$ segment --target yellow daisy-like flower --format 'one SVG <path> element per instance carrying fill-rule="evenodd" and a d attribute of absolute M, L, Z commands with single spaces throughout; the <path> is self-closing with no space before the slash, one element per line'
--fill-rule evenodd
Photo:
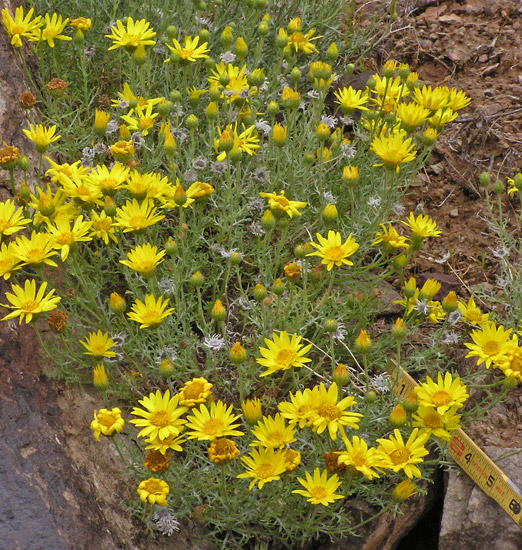
<path fill-rule="evenodd" d="M 301 452 L 288 447 L 284 449 L 284 458 L 287 472 L 293 471 L 301 462 Z"/>
<path fill-rule="evenodd" d="M 57 268 L 57 264 L 49 258 L 57 254 L 53 249 L 52 242 L 49 235 L 32 231 L 30 239 L 23 235 L 17 237 L 13 245 L 12 250 L 13 254 L 22 262 L 21 266 L 26 265 L 38 266 L 44 263 Z"/>
<path fill-rule="evenodd" d="M 143 136 L 147 136 L 150 129 L 152 129 L 154 125 L 154 120 L 160 113 L 152 113 L 153 105 L 149 103 L 146 107 L 136 107 L 136 109 L 130 111 L 128 115 L 120 116 L 127 123 L 129 130 L 140 131 Z M 135 112 L 135 116 L 131 116 L 134 114 Z"/>
<path fill-rule="evenodd" d="M 15 271 L 20 269 L 22 267 L 19 265 L 20 261 L 15 255 L 13 251 L 13 242 L 6 243 L 0 243 L 0 277 L 2 277 L 6 280 L 10 278 L 11 274 Z"/>
<path fill-rule="evenodd" d="M 441 108 L 448 106 L 448 102 L 450 99 L 450 90 L 446 87 L 439 87 L 423 86 L 414 88 L 412 99 L 418 104 L 432 111 L 436 111 Z"/>
<path fill-rule="evenodd" d="M 135 199 L 131 200 L 127 200 L 124 206 L 118 208 L 116 215 L 116 226 L 121 227 L 124 233 L 132 231 L 140 231 L 162 220 L 165 216 L 161 214 L 156 214 L 156 209 L 152 200 L 148 199 L 140 203 Z"/>
<path fill-rule="evenodd" d="M 481 326 L 487 323 L 489 319 L 489 314 L 483 314 L 477 306 L 472 295 L 466 303 L 459 301 L 458 306 L 460 312 L 465 320 L 472 324 Z"/>
<path fill-rule="evenodd" d="M 450 409 L 462 407 L 468 396 L 465 385 L 461 381 L 459 377 L 453 378 L 450 372 L 446 372 L 443 379 L 442 375 L 439 371 L 436 384 L 428 375 L 425 382 L 421 383 L 415 388 L 415 393 L 420 406 L 435 408 L 438 414 L 443 414 Z"/>
<path fill-rule="evenodd" d="M 384 166 L 395 171 L 397 174 L 399 171 L 399 165 L 411 161 L 415 158 L 416 154 L 411 138 L 406 138 L 399 133 L 390 133 L 390 134 L 374 137 L 370 149 L 383 161 L 372 166 Z"/>
<path fill-rule="evenodd" d="M 374 246 L 377 244 L 382 243 L 384 248 L 386 252 L 390 252 L 395 251 L 399 248 L 409 249 L 409 245 L 406 237 L 400 235 L 392 225 L 390 222 L 387 227 L 381 223 L 380 226 L 383 232 L 376 232 L 375 237 L 371 244 Z"/>
<path fill-rule="evenodd" d="M 408 132 L 413 132 L 416 127 L 424 123 L 431 115 L 431 111 L 422 106 L 415 103 L 400 103 L 397 108 L 397 116 L 401 123 L 401 126 Z"/>
<path fill-rule="evenodd" d="M 41 40 L 46 41 L 49 46 L 53 48 L 55 45 L 54 40 L 71 41 L 72 37 L 61 34 L 69 22 L 69 18 L 63 20 L 62 16 L 55 13 L 51 14 L 53 15 L 45 14 L 43 25 L 41 32 Z"/>
<path fill-rule="evenodd" d="M 376 103 L 377 105 L 384 106 L 383 110 L 386 112 L 392 112 L 397 102 L 401 97 L 407 97 L 409 94 L 409 90 L 403 83 L 400 77 L 382 77 L 378 74 L 374 74 L 372 77 L 375 83 L 373 90 L 372 90 L 377 96 L 376 98 L 372 98 L 372 102 Z"/>
<path fill-rule="evenodd" d="M 240 424 L 234 422 L 242 415 L 234 415 L 232 405 L 228 406 L 220 400 L 210 403 L 210 408 L 203 404 L 197 409 L 192 409 L 192 415 L 187 416 L 187 427 L 192 430 L 186 433 L 190 439 L 195 438 L 199 440 L 206 440 L 211 441 L 217 438 L 232 436 L 240 436 L 245 434 L 236 429 Z"/>
<path fill-rule="evenodd" d="M 104 196 L 112 196 L 124 185 L 128 178 L 131 170 L 130 169 L 117 162 L 113 164 L 110 170 L 104 165 L 98 165 L 92 170 L 91 170 L 86 179 L 86 183 L 93 186 L 98 187 L 101 192 Z"/>
<path fill-rule="evenodd" d="M 142 276 L 147 279 L 153 275 L 156 267 L 165 260 L 163 260 L 166 253 L 164 249 L 158 252 L 158 246 L 153 246 L 149 243 L 145 243 L 145 244 L 137 246 L 127 254 L 127 260 L 120 260 L 120 263 L 127 266 L 131 269 L 138 272 Z"/>
<path fill-rule="evenodd" d="M 167 177 L 158 172 L 149 172 L 142 174 L 135 170 L 130 175 L 127 184 L 123 186 L 129 191 L 134 198 L 138 200 L 149 199 L 158 199 L 165 203 L 169 197 L 174 195 L 175 189 L 169 181 Z"/>
<path fill-rule="evenodd" d="M 298 424 L 300 428 L 311 425 L 315 416 L 313 407 L 310 400 L 311 391 L 307 390 L 303 392 L 297 391 L 294 396 L 290 391 L 290 402 L 283 401 L 278 404 L 278 408 L 282 416 L 290 421 L 290 425 Z"/>
<path fill-rule="evenodd" d="M 227 438 L 222 438 L 218 439 L 214 439 L 209 445 L 208 450 L 209 459 L 216 464 L 226 462 L 228 462 L 238 456 L 240 451 L 234 441 Z"/>
<path fill-rule="evenodd" d="M 129 421 L 141 430 L 137 435 L 151 441 L 158 439 L 162 441 L 172 436 L 177 437 L 181 432 L 187 420 L 180 418 L 188 409 L 179 405 L 179 394 L 171 396 L 169 389 L 163 395 L 158 389 L 156 393 L 152 393 L 138 402 L 144 407 L 142 408 L 135 407 L 130 414 L 140 417 Z"/>
<path fill-rule="evenodd" d="M 184 387 L 180 388 L 180 404 L 189 407 L 194 407 L 195 405 L 205 403 L 212 395 L 211 388 L 214 386 L 203 377 L 198 378 L 195 378 L 185 383 Z"/>
<path fill-rule="evenodd" d="M 106 245 L 109 243 L 109 239 L 117 243 L 117 237 L 115 236 L 116 228 L 111 217 L 106 214 L 104 210 L 99 213 L 92 211 L 91 216 L 91 237 L 103 240 Z"/>
<path fill-rule="evenodd" d="M 70 25 L 78 30 L 85 31 L 90 29 L 92 25 L 92 22 L 90 18 L 80 17 L 79 17 L 75 19 L 71 19 L 69 23 Z"/>
<path fill-rule="evenodd" d="M 182 435 L 170 435 L 163 439 L 158 438 L 160 437 L 152 438 L 147 438 L 146 440 L 148 444 L 145 448 L 147 450 L 153 450 L 161 452 L 162 454 L 166 454 L 169 450 L 174 450 L 178 452 L 183 452 L 182 444 L 186 442 L 186 438 Z"/>
<path fill-rule="evenodd" d="M 137 298 L 131 307 L 131 312 L 127 313 L 128 318 L 140 324 L 140 328 L 153 328 L 160 324 L 162 320 L 171 314 L 174 308 L 167 308 L 168 302 L 170 300 L 162 298 L 161 296 L 157 298 L 153 295 L 147 294 L 149 295 L 145 295 L 145 303 L 138 299 Z"/>
<path fill-rule="evenodd" d="M 224 89 L 222 96 L 226 97 L 228 102 L 240 105 L 246 102 L 248 97 L 255 94 L 256 90 L 251 88 L 247 82 L 246 69 L 246 64 L 241 68 L 222 62 L 216 65 L 208 79 L 211 84 L 218 85 Z M 223 87 L 219 82 L 225 74 L 228 79 L 228 84 Z"/>
<path fill-rule="evenodd" d="M 109 47 L 109 51 L 121 47 L 123 47 L 132 54 L 138 47 L 151 46 L 157 43 L 152 39 L 157 33 L 150 27 L 150 23 L 143 19 L 135 21 L 129 16 L 125 27 L 119 19 L 111 28 L 111 34 L 104 36 L 112 40 L 113 44 Z"/>
<path fill-rule="evenodd" d="M 9 236 L 21 230 L 30 223 L 32 220 L 23 217 L 23 210 L 22 206 L 17 209 L 14 201 L 9 199 L 4 202 L 0 202 L 0 238 L 3 236 Z"/>
<path fill-rule="evenodd" d="M 363 111 L 367 111 L 368 109 L 366 105 L 369 99 L 367 94 L 361 90 L 356 90 L 350 86 L 348 88 L 344 87 L 337 90 L 333 93 L 336 99 L 336 103 L 340 105 L 341 109 L 344 114 L 351 114 L 356 109 Z"/>
<path fill-rule="evenodd" d="M 53 296 L 55 289 L 52 289 L 46 296 L 47 283 L 43 282 L 37 292 L 36 289 L 36 280 L 33 279 L 25 281 L 23 289 L 20 285 L 13 284 L 11 288 L 12 292 L 6 292 L 5 295 L 10 304 L 0 304 L 4 307 L 15 310 L 1 319 L 6 320 L 19 317 L 19 324 L 25 319 L 25 323 L 29 323 L 34 319 L 36 320 L 40 313 L 50 311 L 56 309 L 58 302 L 62 299 L 58 296 Z"/>
<path fill-rule="evenodd" d="M 62 136 L 56 134 L 57 127 L 54 125 L 50 127 L 45 127 L 39 123 L 34 127 L 30 124 L 30 130 L 22 129 L 27 138 L 34 142 L 38 153 L 43 154 L 51 143 L 55 142 Z"/>
<path fill-rule="evenodd" d="M 124 420 L 121 415 L 121 410 L 118 408 L 114 408 L 110 410 L 106 409 L 102 409 L 98 411 L 94 410 L 94 418 L 89 427 L 93 430 L 95 439 L 99 441 L 100 434 L 109 437 L 117 433 L 121 432 L 124 426 Z"/>
<path fill-rule="evenodd" d="M 138 487 L 137 491 L 140 497 L 141 501 L 149 503 L 153 505 L 166 506 L 166 498 L 170 491 L 169 485 L 164 481 L 160 479 L 151 477 L 141 482 Z"/>
<path fill-rule="evenodd" d="M 291 338 L 286 331 L 281 331 L 280 334 L 272 333 L 272 340 L 265 338 L 264 343 L 269 347 L 265 348 L 260 347 L 259 351 L 263 357 L 255 359 L 257 363 L 269 369 L 261 374 L 260 377 L 266 376 L 280 370 L 287 370 L 293 367 L 301 367 L 306 363 L 312 360 L 304 356 L 312 348 L 311 344 L 304 346 L 300 343 L 302 337 L 294 333 Z"/>
<path fill-rule="evenodd" d="M 455 414 L 458 407 L 453 407 L 440 414 L 434 408 L 421 405 L 413 415 L 412 426 L 421 428 L 421 430 L 435 437 L 449 441 L 452 435 L 448 432 L 461 428 L 460 422 L 460 416 Z"/>
<path fill-rule="evenodd" d="M 149 104 L 156 105 L 164 101 L 164 98 L 145 99 L 144 97 L 135 95 L 132 90 L 128 83 L 124 83 L 122 92 L 118 92 L 118 99 L 111 100 L 112 107 L 120 107 L 125 106 L 125 109 L 131 101 L 135 101 L 138 107 L 145 108 Z"/>
<path fill-rule="evenodd" d="M 441 233 L 437 226 L 436 222 L 427 215 L 419 214 L 416 218 L 413 212 L 410 213 L 406 221 L 401 221 L 401 223 L 410 228 L 412 235 L 422 239 L 429 237 L 439 237 Z"/>
<path fill-rule="evenodd" d="M 22 46 L 22 38 L 25 38 L 29 41 L 38 41 L 40 38 L 40 29 L 42 25 L 41 16 L 38 16 L 32 19 L 34 8 L 31 8 L 24 17 L 24 9 L 22 6 L 18 6 L 15 11 L 15 17 L 13 18 L 10 14 L 7 8 L 2 9 L 1 13 L 3 23 L 12 46 L 19 48 Z"/>
<path fill-rule="evenodd" d="M 48 223 L 48 232 L 51 238 L 53 249 L 61 251 L 61 259 L 63 263 L 66 260 L 70 252 L 74 249 L 77 242 L 85 242 L 93 240 L 91 236 L 86 234 L 91 230 L 91 221 L 84 220 L 82 216 L 77 217 L 72 226 L 69 216 L 58 216 L 52 223 Z"/>
<path fill-rule="evenodd" d="M 343 244 L 341 233 L 330 230 L 326 239 L 319 232 L 316 235 L 319 245 L 314 242 L 309 243 L 317 249 L 317 251 L 307 254 L 307 256 L 317 256 L 321 258 L 321 263 L 326 265 L 329 272 L 334 266 L 349 265 L 353 265 L 353 261 L 346 259 L 359 249 L 359 245 L 355 240 L 350 232 L 350 234 Z"/>
<path fill-rule="evenodd" d="M 518 381 L 522 383 L 522 347 L 518 346 L 506 354 L 506 358 L 498 366 L 503 372 L 507 378 L 513 378 Z"/>
<path fill-rule="evenodd" d="M 249 488 L 250 491 L 257 482 L 260 491 L 266 483 L 281 479 L 280 475 L 286 471 L 285 455 L 285 451 L 281 449 L 275 451 L 271 448 L 259 448 L 251 451 L 250 456 L 241 457 L 241 461 L 246 471 L 238 475 L 237 478 L 252 478 Z"/>
<path fill-rule="evenodd" d="M 103 333 L 99 330 L 96 332 L 91 332 L 85 337 L 85 341 L 79 341 L 87 350 L 84 354 L 93 356 L 96 359 L 100 359 L 104 357 L 115 357 L 116 353 L 109 350 L 116 344 L 107 332 Z"/>
<path fill-rule="evenodd" d="M 346 450 L 338 453 L 338 463 L 348 466 L 351 471 L 360 473 L 370 480 L 374 477 L 380 477 L 373 468 L 377 468 L 381 465 L 377 448 L 368 448 L 367 442 L 357 436 L 353 436 L 352 441 L 344 439 Z"/>
<path fill-rule="evenodd" d="M 487 369 L 492 365 L 495 367 L 505 362 L 508 352 L 512 352 L 518 345 L 517 336 L 510 337 L 511 329 L 505 329 L 503 325 L 497 325 L 493 322 L 489 322 L 481 326 L 481 330 L 473 330 L 470 335 L 474 343 L 464 343 L 471 350 L 465 357 L 477 357 L 477 366 L 484 362 Z"/>
<path fill-rule="evenodd" d="M 257 438 L 249 445 L 255 447 L 261 447 L 279 449 L 296 441 L 294 435 L 296 430 L 291 426 L 286 426 L 284 417 L 278 413 L 274 417 L 270 416 L 262 418 L 251 431 L 253 436 Z"/>
<path fill-rule="evenodd" d="M 419 428 L 414 428 L 406 442 L 404 442 L 401 432 L 397 429 L 394 430 L 394 435 L 390 435 L 388 439 L 376 439 L 379 444 L 378 451 L 383 461 L 380 466 L 393 470 L 395 473 L 403 470 L 405 475 L 409 478 L 416 477 L 421 477 L 421 473 L 419 469 L 415 464 L 423 463 L 423 457 L 430 452 L 423 446 L 429 437 L 427 433 L 419 433 Z"/>
<path fill-rule="evenodd" d="M 402 502 L 417 493 L 417 487 L 413 481 L 409 480 L 404 480 L 394 487 L 391 493 L 392 500 L 396 502 Z"/>
<path fill-rule="evenodd" d="M 315 387 L 311 390 L 304 390 L 310 392 L 309 398 L 313 411 L 313 421 L 310 428 L 316 433 L 320 434 L 328 428 L 329 435 L 332 440 L 336 440 L 338 430 L 344 436 L 344 427 L 347 426 L 357 430 L 359 420 L 363 415 L 359 413 L 352 412 L 346 409 L 356 404 L 355 400 L 352 396 L 348 396 L 338 401 L 338 385 L 334 381 L 327 390 L 323 383 Z"/>
<path fill-rule="evenodd" d="M 232 125 L 227 125 L 223 132 L 218 129 L 221 135 L 226 132 L 232 139 L 232 148 L 228 151 L 224 150 L 219 153 L 217 157 L 217 161 L 224 161 L 231 149 L 235 149 L 248 154 L 248 155 L 252 156 L 256 154 L 255 152 L 260 146 L 258 145 L 259 139 L 254 125 L 247 128 L 243 125 L 243 131 L 238 135 L 237 128 L 237 121 L 232 128 Z M 214 140 L 214 147 L 217 153 L 219 149 L 219 139 Z"/>
<path fill-rule="evenodd" d="M 334 474 L 328 479 L 328 473 L 326 469 L 321 472 L 317 467 L 313 473 L 313 477 L 307 472 L 305 472 L 306 480 L 298 477 L 297 481 L 305 488 L 291 491 L 306 497 L 308 502 L 315 505 L 320 504 L 326 506 L 338 499 L 344 499 L 344 495 L 335 494 L 335 492 L 341 484 L 337 474 Z"/>
<path fill-rule="evenodd" d="M 199 35 L 194 38 L 185 35 L 183 47 L 176 39 L 172 39 L 173 46 L 169 44 L 166 44 L 167 48 L 172 52 L 171 58 L 166 58 L 165 63 L 175 60 L 179 62 L 182 65 L 186 65 L 195 62 L 199 59 L 205 59 L 210 57 L 205 53 L 211 50 L 207 48 L 208 44 L 207 41 L 199 45 Z"/>
<path fill-rule="evenodd" d="M 284 190 L 281 190 L 279 195 L 275 193 L 260 192 L 260 196 L 267 199 L 271 210 L 277 213 L 287 214 L 291 218 L 295 215 L 299 216 L 303 214 L 298 209 L 306 207 L 308 203 L 300 201 L 293 201 L 286 198 Z"/>
<path fill-rule="evenodd" d="M 468 106 L 472 99 L 469 97 L 461 90 L 454 89 L 450 88 L 449 91 L 449 97 L 446 106 L 455 111 L 458 111 Z"/>
<path fill-rule="evenodd" d="M 317 53 L 318 51 L 316 46 L 312 42 L 312 40 L 316 40 L 322 37 L 320 36 L 314 36 L 316 31 L 313 28 L 304 34 L 299 31 L 293 32 L 288 38 L 288 45 L 284 49 L 285 52 L 290 52 L 293 50 L 297 53 L 301 52 L 306 54 Z"/>

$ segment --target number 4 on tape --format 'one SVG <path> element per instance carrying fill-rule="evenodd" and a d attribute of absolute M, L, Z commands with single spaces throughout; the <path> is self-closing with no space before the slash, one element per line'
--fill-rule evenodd
<path fill-rule="evenodd" d="M 474 442 L 463 430 L 459 429 L 451 432 L 451 438 L 448 445 L 450 455 L 460 468 L 466 472 L 485 494 L 495 500 L 510 517 L 514 520 L 516 524 L 522 527 L 522 492 L 517 486 Z M 388 368 L 394 393 L 399 397 L 408 395 L 418 384 L 404 369 L 392 361 Z"/>

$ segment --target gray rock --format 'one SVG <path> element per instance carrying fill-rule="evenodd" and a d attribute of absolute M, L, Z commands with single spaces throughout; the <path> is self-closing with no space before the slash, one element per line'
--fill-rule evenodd
<path fill-rule="evenodd" d="M 496 502 L 484 494 L 465 473 L 450 472 L 448 481 L 439 541 L 439 550 L 482 550 L 486 549 L 505 550 L 522 550 L 522 530 L 502 509 Z M 522 487 L 522 453 L 495 462 L 518 487 Z M 519 450 L 509 448 L 483 447 L 484 452 L 492 459 Z"/>

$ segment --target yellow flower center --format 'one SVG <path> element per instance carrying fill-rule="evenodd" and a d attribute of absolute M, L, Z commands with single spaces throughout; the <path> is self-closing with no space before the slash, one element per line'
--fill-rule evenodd
<path fill-rule="evenodd" d="M 296 353 L 290 349 L 283 349 L 278 352 L 276 356 L 275 361 L 279 366 L 285 369 L 290 367 L 293 363 L 296 357 Z"/>
<path fill-rule="evenodd" d="M 100 357 L 104 355 L 106 351 L 106 347 L 104 343 L 95 343 L 90 345 L 90 350 L 93 355 L 93 356 Z"/>
<path fill-rule="evenodd" d="M 290 202 L 289 201 L 286 197 L 282 196 L 279 196 L 274 199 L 283 209 L 285 209 L 289 206 Z"/>
<path fill-rule="evenodd" d="M 485 343 L 482 347 L 483 352 L 487 355 L 490 356 L 497 354 L 499 351 L 500 347 L 498 342 L 494 340 L 490 340 Z"/>
<path fill-rule="evenodd" d="M 31 312 L 35 310 L 38 307 L 39 303 L 37 301 L 33 300 L 27 300 L 26 302 L 22 303 L 20 308 L 22 311 Z"/>
<path fill-rule="evenodd" d="M 81 186 L 78 186 L 76 191 L 78 196 L 83 197 L 81 196 L 89 197 L 90 195 L 90 189 L 84 185 L 79 185 Z M 47 143 L 48 142 L 44 143 L 47 144 Z"/>
<path fill-rule="evenodd" d="M 357 467 L 361 467 L 365 465 L 366 465 L 366 458 L 360 453 L 359 453 L 352 457 L 352 459 L 353 465 Z"/>
<path fill-rule="evenodd" d="M 123 41 L 126 45 L 137 46 L 139 45 L 140 37 L 138 34 L 133 34 L 125 33 L 123 37 L 122 38 L 122 43 Z"/>
<path fill-rule="evenodd" d="M 403 448 L 399 449 L 397 449 L 393 451 L 390 455 L 390 457 L 394 465 L 397 465 L 406 463 L 410 457 L 410 453 L 407 449 Z"/>
<path fill-rule="evenodd" d="M 339 418 L 341 414 L 337 406 L 333 405 L 329 403 L 322 403 L 317 409 L 318 415 L 326 419 L 331 422 Z"/>
<path fill-rule="evenodd" d="M 268 435 L 266 439 L 268 443 L 270 443 L 275 446 L 279 446 L 284 439 L 284 432 L 278 431 L 274 431 Z"/>
<path fill-rule="evenodd" d="M 469 310 L 469 308 L 464 315 L 465 318 L 472 322 L 479 322 L 482 316 L 480 312 L 480 310 L 476 309 Z"/>
<path fill-rule="evenodd" d="M 161 322 L 161 317 L 159 312 L 155 310 L 150 310 L 148 311 L 147 311 L 142 314 L 142 318 L 143 324 L 153 325 L 158 324 Z"/>
<path fill-rule="evenodd" d="M 269 478 L 273 476 L 275 471 L 275 466 L 268 462 L 264 462 L 257 465 L 255 469 L 255 473 L 258 479 L 265 479 Z"/>
<path fill-rule="evenodd" d="M 327 495 L 327 492 L 324 486 L 315 486 L 310 489 L 310 493 L 316 500 L 320 500 L 324 499 Z"/>
<path fill-rule="evenodd" d="M 138 228 L 145 227 L 146 222 L 147 218 L 145 216 L 141 215 L 134 215 L 136 216 L 131 216 L 129 219 L 129 226 Z"/>
<path fill-rule="evenodd" d="M 342 248 L 338 246 L 332 246 L 334 247 L 330 247 L 325 250 L 325 256 L 328 256 L 328 258 L 335 261 L 341 259 L 345 256 L 344 252 Z"/>
<path fill-rule="evenodd" d="M 181 57 L 184 59 L 188 59 L 194 54 L 194 50 L 192 49 L 182 49 L 181 52 Z"/>
<path fill-rule="evenodd" d="M 21 33 L 25 32 L 25 27 L 21 25 L 16 25 L 11 28 L 12 35 L 23 34 Z"/>
<path fill-rule="evenodd" d="M 46 29 L 42 32 L 42 39 L 45 40 L 51 39 L 57 36 L 58 33 L 56 29 L 50 28 Z"/>
<path fill-rule="evenodd" d="M 56 243 L 60 245 L 66 245 L 71 244 L 72 240 L 72 236 L 71 232 L 63 232 L 57 237 L 56 238 Z"/>
<path fill-rule="evenodd" d="M 153 494 L 163 494 L 163 489 L 161 484 L 157 481 L 153 479 L 147 480 L 147 481 L 144 487 L 144 488 L 148 493 Z"/>
<path fill-rule="evenodd" d="M 0 233 L 4 232 L 6 230 L 11 227 L 11 225 L 10 221 L 6 219 L 2 219 L 1 221 L 0 219 Z"/>
<path fill-rule="evenodd" d="M 149 117 L 144 117 L 140 119 L 139 124 L 141 130 L 147 130 L 153 127 L 154 123 L 153 119 Z"/>
<path fill-rule="evenodd" d="M 299 46 L 301 45 L 305 45 L 308 41 L 308 40 L 305 35 L 301 33 L 296 31 L 289 37 L 289 40 L 293 43 Z"/>
<path fill-rule="evenodd" d="M 113 426 L 117 420 L 117 419 L 112 413 L 108 412 L 104 413 L 99 413 L 97 416 L 97 423 L 107 428 L 109 428 Z"/>
<path fill-rule="evenodd" d="M 204 424 L 201 431 L 205 434 L 211 436 L 218 434 L 222 430 L 224 426 L 223 421 L 218 418 L 212 418 L 207 421 Z"/>
<path fill-rule="evenodd" d="M 104 190 L 111 190 L 115 188 L 117 186 L 118 182 L 119 181 L 114 178 L 106 178 L 102 180 L 101 180 L 99 184 L 101 189 Z"/>
<path fill-rule="evenodd" d="M 435 411 L 426 414 L 423 419 L 424 426 L 430 429 L 435 429 L 442 428 L 443 426 L 442 420 L 440 416 Z"/>
<path fill-rule="evenodd" d="M 36 248 L 28 250 L 26 255 L 26 259 L 28 263 L 38 263 L 42 261 L 43 253 L 42 249 Z"/>
<path fill-rule="evenodd" d="M 437 407 L 446 405 L 451 402 L 452 399 L 450 394 L 443 390 L 442 390 L 435 392 L 432 396 L 432 403 Z"/>
<path fill-rule="evenodd" d="M 198 381 L 195 381 L 185 388 L 183 392 L 185 399 L 196 399 L 200 397 L 203 392 L 204 387 L 202 383 Z"/>
<path fill-rule="evenodd" d="M 521 355 L 516 355 L 512 360 L 509 366 L 510 369 L 515 372 L 522 373 L 522 357 L 519 356 Z"/>
<path fill-rule="evenodd" d="M 150 424 L 154 426 L 160 427 L 164 427 L 169 425 L 170 421 L 170 413 L 165 410 L 158 410 L 151 413 L 149 419 Z"/>
<path fill-rule="evenodd" d="M 111 222 L 107 219 L 103 219 L 94 223 L 94 229 L 99 232 L 108 231 L 111 229 Z"/>

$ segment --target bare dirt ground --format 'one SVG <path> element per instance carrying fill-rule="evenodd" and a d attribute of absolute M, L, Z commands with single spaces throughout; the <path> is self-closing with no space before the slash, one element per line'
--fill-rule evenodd
<path fill-rule="evenodd" d="M 489 169 L 493 180 L 513 175 L 522 168 L 522 4 L 517 0 L 404 0 L 397 2 L 397 17 L 390 37 L 375 54 L 375 66 L 389 58 L 408 63 L 427 84 L 458 87 L 472 97 L 472 103 L 439 141 L 427 167 L 412 187 L 406 206 L 415 209 L 421 202 L 423 210 L 438 222 L 444 233 L 417 263 L 416 273 L 446 275 L 446 281 L 463 297 L 475 284 L 494 283 L 496 266 L 490 251 L 498 246 L 485 221 L 484 190 L 478 186 L 478 173 Z M 47 361 L 39 356 L 31 328 L 11 330 L 4 322 L 0 327 L 0 410 L 2 441 L 0 468 L 4 490 L 22 495 L 24 504 L 13 506 L 7 498 L 0 499 L 7 505 L 0 508 L 0 531 L 9 548 L 39 549 L 48 548 L 112 550 L 142 548 L 204 548 L 196 541 L 187 542 L 186 533 L 176 540 L 164 538 L 153 540 L 131 520 L 125 507 L 132 490 L 121 478 L 109 445 L 95 442 L 88 427 L 95 404 L 89 395 L 47 379 L 45 373 Z M 503 410 L 492 413 L 489 419 L 472 427 L 470 433 L 479 443 L 502 446 L 519 446 L 521 438 L 522 399 L 520 390 L 515 390 Z M 9 109 L 2 102 L 9 101 L 7 93 L 0 97 L 1 135 L 8 141 L 18 141 L 19 123 L 13 124 L 18 112 L 15 102 L 18 77 L 10 74 L 14 63 L 4 33 L 0 31 L 0 77 L 13 83 Z M 38 518 L 28 539 L 21 537 L 28 527 L 20 518 L 28 515 Z M 380 3 L 357 1 L 362 13 Z M 451 253 L 448 262 L 442 265 L 433 261 L 447 252 Z M 7 197 L 7 181 L 0 181 L 2 201 Z M 8 526 L 18 526 L 18 530 L 5 531 Z M 6 285 L 1 280 L 0 289 L 2 295 Z"/>

